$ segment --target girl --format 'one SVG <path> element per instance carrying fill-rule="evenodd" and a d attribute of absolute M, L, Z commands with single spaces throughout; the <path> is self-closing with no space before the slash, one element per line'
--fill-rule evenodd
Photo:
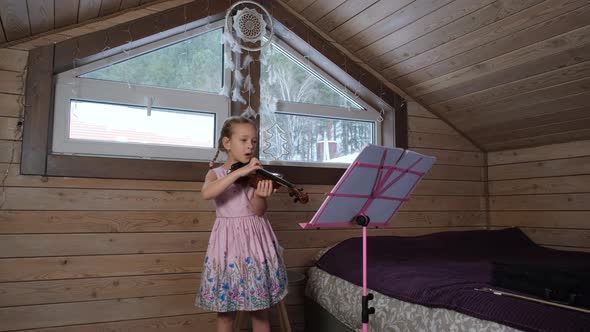
<path fill-rule="evenodd" d="M 282 300 L 287 293 L 287 284 L 286 269 L 279 251 L 277 239 L 265 214 L 267 207 L 267 198 L 273 194 L 272 182 L 268 180 L 260 181 L 256 189 L 235 182 L 241 177 L 246 176 L 262 168 L 259 160 L 254 157 L 257 141 L 257 128 L 251 120 L 241 117 L 230 117 L 223 124 L 218 144 L 218 150 L 210 165 L 210 169 L 221 150 L 227 154 L 227 161 L 221 166 L 210 170 L 207 174 L 201 191 L 203 199 L 214 199 L 216 207 L 216 219 L 209 242 L 197 298 L 197 305 L 206 309 L 218 312 L 217 331 L 231 331 L 236 311 L 250 311 L 252 320 L 252 327 L 255 332 L 270 331 L 268 308 Z M 231 165 L 237 162 L 248 164 L 229 173 Z"/>

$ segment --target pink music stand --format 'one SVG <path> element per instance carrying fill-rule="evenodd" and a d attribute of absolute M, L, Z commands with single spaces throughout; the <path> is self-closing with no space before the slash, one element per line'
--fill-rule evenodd
<path fill-rule="evenodd" d="M 299 224 L 304 229 L 314 229 L 336 227 L 352 227 L 357 224 L 362 226 L 363 248 L 363 260 L 362 264 L 363 272 L 362 321 L 363 326 L 362 331 L 368 332 L 369 314 L 374 314 L 374 307 L 369 308 L 369 301 L 373 299 L 373 294 L 367 293 L 367 258 L 366 254 L 367 228 L 370 222 L 372 227 L 385 227 L 404 202 L 409 200 L 409 196 L 417 184 L 435 162 L 435 158 L 399 148 L 390 148 L 374 145 L 368 145 L 360 153 L 343 175 L 324 201 L 310 222 Z"/>

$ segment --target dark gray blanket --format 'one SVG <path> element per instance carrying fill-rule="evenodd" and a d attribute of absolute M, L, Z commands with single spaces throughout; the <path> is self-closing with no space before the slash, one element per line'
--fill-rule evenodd
<path fill-rule="evenodd" d="M 590 268 L 590 253 L 560 251 L 541 247 L 535 244 L 519 229 L 513 229 L 446 232 L 414 237 L 368 237 L 368 287 L 381 293 L 404 301 L 431 307 L 447 308 L 475 317 L 503 324 L 527 331 L 590 331 L 590 315 L 553 306 L 505 296 L 498 296 L 473 289 L 491 286 L 492 261 L 531 262 L 541 262 L 547 266 L 553 264 L 560 267 Z M 328 251 L 316 265 L 327 272 L 362 287 L 362 238 L 353 238 L 344 241 Z"/>

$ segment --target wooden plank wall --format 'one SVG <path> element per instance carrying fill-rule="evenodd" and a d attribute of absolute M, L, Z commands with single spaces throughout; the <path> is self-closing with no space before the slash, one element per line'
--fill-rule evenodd
<path fill-rule="evenodd" d="M 27 331 L 46 332 L 63 331 L 90 332 L 110 330 L 143 331 L 213 331 L 215 315 L 193 307 L 205 250 L 214 218 L 213 205 L 198 196 L 202 183 L 24 176 L 19 175 L 20 145 L 19 123 L 23 113 L 23 88 L 27 51 L 15 49 L 0 49 L 0 173 L 2 177 L 2 196 L 0 215 L 0 331 Z M 483 153 L 444 123 L 414 103 L 409 103 L 410 145 L 414 150 L 438 156 L 438 163 L 417 188 L 411 200 L 387 228 L 372 231 L 371 235 L 416 235 L 448 230 L 463 230 L 486 227 Z M 319 249 L 350 237 L 360 236 L 360 229 L 300 230 L 296 223 L 308 220 L 321 203 L 330 186 L 303 186 L 312 199 L 308 205 L 295 205 L 284 191 L 271 198 L 269 216 L 285 252 L 288 269 L 302 271 L 313 264 L 313 258 Z M 287 300 L 291 321 L 296 332 L 303 329 L 303 284 L 292 288 Z"/>
<path fill-rule="evenodd" d="M 560 249 L 590 251 L 590 140 L 572 142 L 488 153 L 489 175 L 490 215 L 489 220 L 491 228 L 499 228 L 515 226 L 521 227 L 532 240 L 539 244 Z"/>

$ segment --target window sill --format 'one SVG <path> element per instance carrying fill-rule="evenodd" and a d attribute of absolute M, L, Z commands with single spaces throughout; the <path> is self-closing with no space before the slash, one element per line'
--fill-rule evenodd
<path fill-rule="evenodd" d="M 145 180 L 190 181 L 204 181 L 206 173 L 209 169 L 207 162 L 176 161 L 114 158 L 48 154 L 46 174 L 40 175 L 53 176 L 103 178 Z M 344 172 L 345 168 L 337 168 L 319 167 L 315 168 L 279 165 L 269 165 L 268 169 L 272 172 L 280 173 L 291 182 L 305 184 L 334 185 Z"/>

